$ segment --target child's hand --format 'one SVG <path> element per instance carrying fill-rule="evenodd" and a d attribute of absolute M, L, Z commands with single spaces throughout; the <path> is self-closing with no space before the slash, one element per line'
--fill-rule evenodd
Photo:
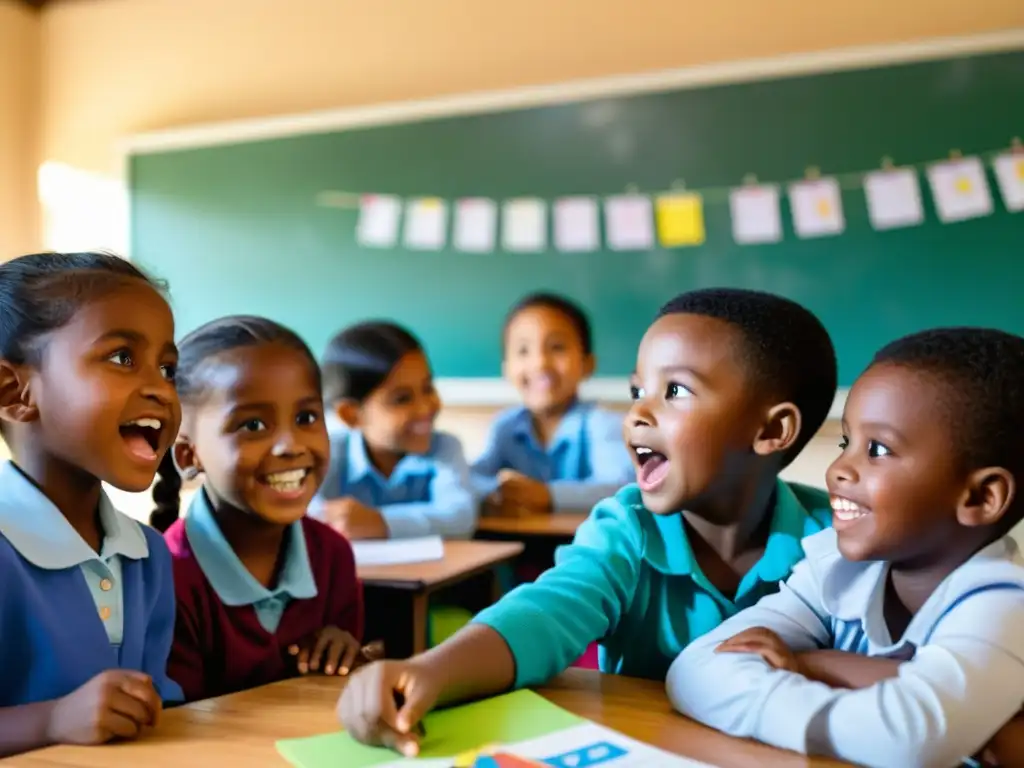
<path fill-rule="evenodd" d="M 394 750 L 407 757 L 414 757 L 418 754 L 420 737 L 423 733 L 420 721 L 435 705 L 443 689 L 443 683 L 439 673 L 413 661 L 377 661 L 366 666 L 352 675 L 338 703 L 337 714 L 344 728 L 354 738 L 363 743 L 383 746 Z"/>
<path fill-rule="evenodd" d="M 323 519 L 336 531 L 350 540 L 373 539 L 389 538 L 389 530 L 383 517 L 377 510 L 367 506 L 350 496 L 325 502 L 322 508 Z"/>
<path fill-rule="evenodd" d="M 353 668 L 360 654 L 361 645 L 351 634 L 336 627 L 330 626 L 321 629 L 297 645 L 290 646 L 288 650 L 290 655 L 297 658 L 297 669 L 301 675 L 322 670 L 325 675 L 347 675 Z"/>
<path fill-rule="evenodd" d="M 54 743 L 89 745 L 104 743 L 114 738 L 132 739 L 137 737 L 144 726 L 156 726 L 162 710 L 162 702 L 149 676 L 141 672 L 131 670 L 115 669 L 100 673 L 71 693 L 57 700 L 50 715 L 48 735 Z"/>
<path fill-rule="evenodd" d="M 533 513 L 550 512 L 552 505 L 552 499 L 550 491 L 547 485 L 515 471 L 506 469 L 498 473 L 499 490 L 503 515 L 508 507 L 515 508 Z"/>
<path fill-rule="evenodd" d="M 746 653 L 759 655 L 765 662 L 774 668 L 802 674 L 801 667 L 798 658 L 788 647 L 778 635 L 767 628 L 755 627 L 746 630 L 723 642 L 716 648 L 716 652 Z"/>

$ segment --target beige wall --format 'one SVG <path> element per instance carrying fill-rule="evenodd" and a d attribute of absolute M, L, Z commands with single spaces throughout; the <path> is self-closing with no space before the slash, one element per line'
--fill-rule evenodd
<path fill-rule="evenodd" d="M 38 14 L 11 0 L 0 0 L 0 260 L 37 247 L 39 239 L 35 190 L 35 161 L 39 151 L 40 50 L 41 22 Z"/>

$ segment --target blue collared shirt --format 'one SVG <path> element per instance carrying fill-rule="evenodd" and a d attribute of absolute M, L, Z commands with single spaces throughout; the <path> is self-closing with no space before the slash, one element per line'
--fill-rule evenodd
<path fill-rule="evenodd" d="M 285 609 L 291 600 L 309 599 L 318 595 L 312 571 L 301 521 L 294 522 L 286 532 L 284 557 L 276 584 L 271 590 L 259 583 L 245 567 L 224 536 L 218 525 L 205 490 L 201 490 L 193 497 L 185 521 L 185 533 L 196 560 L 220 601 L 229 606 L 252 606 L 261 625 L 270 633 L 275 633 Z"/>
<path fill-rule="evenodd" d="M 612 496 L 621 487 L 635 480 L 635 471 L 622 434 L 623 414 L 607 411 L 592 404 L 577 402 L 563 417 L 548 446 L 541 445 L 535 436 L 530 412 L 524 407 L 508 409 L 497 416 L 491 430 L 485 450 L 472 466 L 474 488 L 482 499 L 497 489 L 497 473 L 504 469 L 510 469 L 547 484 L 551 492 L 554 509 L 579 512 L 589 510 L 602 499 Z"/>
<path fill-rule="evenodd" d="M 944 580 L 915 615 L 901 638 L 891 638 L 883 613 L 888 564 L 880 561 L 852 562 L 842 559 L 834 530 L 827 530 L 804 541 L 807 556 L 780 591 L 732 618 L 684 650 L 668 672 L 667 689 L 677 710 L 733 736 L 748 737 L 789 750 L 826 755 L 860 765 L 901 768 L 959 765 L 962 756 L 974 754 L 1020 709 L 1024 694 L 1024 561 L 1013 539 L 1006 536 L 977 553 Z M 794 652 L 829 648 L 871 656 L 910 660 L 901 665 L 898 676 L 859 690 L 835 689 L 792 672 L 774 669 L 756 655 L 714 652 L 719 643 L 751 627 L 765 627 L 778 634 Z"/>
<path fill-rule="evenodd" d="M 761 559 L 745 575 L 733 600 L 726 597 L 709 582 L 694 559 L 681 515 L 655 515 L 645 508 L 638 488 L 634 483 L 599 504 L 577 531 L 573 544 L 557 549 L 555 566 L 542 574 L 536 582 L 518 587 L 474 619 L 493 628 L 506 640 L 516 661 L 516 687 L 539 685 L 565 669 L 584 653 L 589 644 L 598 640 L 601 671 L 662 680 L 676 655 L 691 641 L 714 629 L 724 620 L 778 588 L 778 584 L 802 558 L 801 537 L 822 529 L 832 517 L 826 492 L 778 480 L 776 485 L 770 535 Z"/>
<path fill-rule="evenodd" d="M 471 489 L 468 466 L 459 440 L 450 434 L 434 432 L 430 450 L 425 454 L 408 454 L 399 461 L 389 477 L 385 477 L 374 467 L 369 458 L 362 433 L 357 430 L 340 429 L 332 432 L 330 468 L 317 496 L 321 500 L 350 497 L 378 510 L 387 524 L 391 539 L 436 534 L 449 538 L 468 538 L 476 530 L 477 502 Z M 317 515 L 315 506 L 310 513 Z"/>

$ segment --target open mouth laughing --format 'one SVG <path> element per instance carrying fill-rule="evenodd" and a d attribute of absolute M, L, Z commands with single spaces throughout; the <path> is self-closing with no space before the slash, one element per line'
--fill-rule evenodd
<path fill-rule="evenodd" d="M 287 498 L 296 498 L 304 495 L 306 482 L 312 473 L 309 467 L 286 470 L 267 474 L 261 478 L 261 482 L 270 487 L 275 493 Z"/>
<path fill-rule="evenodd" d="M 136 458 L 142 461 L 149 462 L 157 461 L 159 457 L 158 451 L 161 446 L 165 422 L 159 418 L 153 417 L 139 417 L 120 425 L 119 431 L 130 453 Z"/>
<path fill-rule="evenodd" d="M 839 528 L 846 527 L 855 523 L 870 514 L 870 510 L 849 499 L 840 496 L 832 495 L 830 501 L 833 512 L 834 527 Z"/>
<path fill-rule="evenodd" d="M 669 462 L 667 457 L 663 454 L 646 445 L 635 445 L 630 445 L 636 457 L 637 475 L 637 482 L 641 490 L 647 492 L 653 492 L 663 483 L 667 476 L 669 469 Z"/>

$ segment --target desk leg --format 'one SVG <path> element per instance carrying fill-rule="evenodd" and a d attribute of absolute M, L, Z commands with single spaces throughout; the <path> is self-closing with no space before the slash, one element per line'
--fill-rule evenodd
<path fill-rule="evenodd" d="M 429 596 L 425 593 L 416 593 L 412 599 L 412 645 L 414 654 L 422 653 L 427 650 L 429 613 Z"/>

